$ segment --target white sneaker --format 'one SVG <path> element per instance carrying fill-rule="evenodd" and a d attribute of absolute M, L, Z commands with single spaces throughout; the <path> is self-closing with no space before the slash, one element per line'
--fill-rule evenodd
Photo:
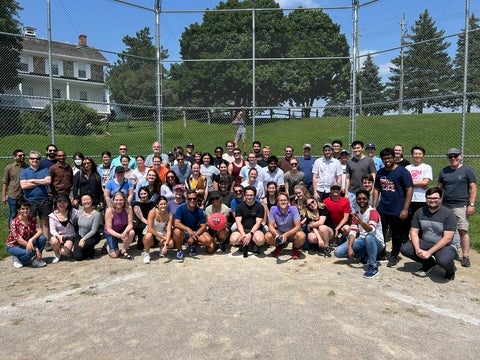
<path fill-rule="evenodd" d="M 47 265 L 46 262 L 40 259 L 41 260 L 34 259 L 32 262 L 32 266 L 37 268 L 44 267 Z"/>
<path fill-rule="evenodd" d="M 14 268 L 22 268 L 23 266 L 23 265 L 18 259 L 16 256 L 12 256 L 12 260 Z"/>
<path fill-rule="evenodd" d="M 150 253 L 146 252 L 145 252 L 143 256 L 143 263 L 145 264 L 149 264 L 151 260 Z"/>
<path fill-rule="evenodd" d="M 59 262 L 61 258 L 61 254 L 54 254 L 54 256 L 51 263 L 54 264 Z"/>

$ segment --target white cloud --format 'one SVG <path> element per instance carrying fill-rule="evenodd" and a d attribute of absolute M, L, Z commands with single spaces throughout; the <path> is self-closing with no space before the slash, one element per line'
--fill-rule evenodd
<path fill-rule="evenodd" d="M 319 7 L 319 3 L 313 0 L 276 0 L 276 1 L 280 6 L 282 8 L 295 8 L 299 6 L 305 7 L 306 8 L 315 7 Z"/>

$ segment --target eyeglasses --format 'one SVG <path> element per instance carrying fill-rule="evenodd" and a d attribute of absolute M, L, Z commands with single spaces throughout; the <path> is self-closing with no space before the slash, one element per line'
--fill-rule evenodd
<path fill-rule="evenodd" d="M 240 155 L 240 152 L 233 152 L 234 155 Z"/>
<path fill-rule="evenodd" d="M 457 159 L 459 156 L 459 154 L 450 154 L 452 155 L 448 155 L 448 159 Z"/>
<path fill-rule="evenodd" d="M 17 154 L 17 157 L 25 157 L 25 154 Z"/>
<path fill-rule="evenodd" d="M 299 164 L 297 163 L 290 163 L 291 166 L 296 166 Z"/>
<path fill-rule="evenodd" d="M 31 160 L 34 161 L 32 160 L 38 161 L 41 159 L 37 157 L 30 157 L 29 160 Z"/>
<path fill-rule="evenodd" d="M 125 150 L 126 152 L 127 148 L 119 148 L 120 151 Z"/>
<path fill-rule="evenodd" d="M 175 179 L 175 177 L 173 176 L 167 176 L 166 179 Z"/>
<path fill-rule="evenodd" d="M 426 197 L 426 200 L 435 201 L 439 201 L 440 199 L 440 197 Z"/>
<path fill-rule="evenodd" d="M 178 158 L 177 161 L 184 161 L 184 158 Z"/>
<path fill-rule="evenodd" d="M 197 198 L 187 198 L 188 201 L 197 201 Z"/>
<path fill-rule="evenodd" d="M 53 149 L 49 149 L 48 152 L 57 152 L 57 150 Z"/>
<path fill-rule="evenodd" d="M 307 206 L 311 206 L 316 203 L 315 202 L 314 200 L 313 200 L 308 202 L 307 201 Z"/>

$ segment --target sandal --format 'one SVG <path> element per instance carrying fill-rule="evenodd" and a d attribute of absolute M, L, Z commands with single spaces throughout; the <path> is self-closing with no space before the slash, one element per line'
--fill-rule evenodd
<path fill-rule="evenodd" d="M 126 251 L 120 251 L 120 253 L 123 257 L 125 259 L 129 260 L 133 260 L 133 257 Z"/>

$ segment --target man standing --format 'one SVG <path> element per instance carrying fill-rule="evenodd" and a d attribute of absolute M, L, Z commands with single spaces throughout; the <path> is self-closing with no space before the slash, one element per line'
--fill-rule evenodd
<path fill-rule="evenodd" d="M 178 177 L 180 181 L 180 184 L 185 184 L 185 183 L 188 179 L 190 176 L 191 172 L 191 168 L 185 164 L 185 158 L 183 154 L 184 153 L 180 153 L 176 155 L 176 165 L 171 166 L 171 170 L 175 172 L 175 173 Z"/>
<path fill-rule="evenodd" d="M 330 188 L 333 183 L 341 183 L 343 171 L 339 160 L 333 158 L 333 149 L 332 144 L 328 143 L 323 145 L 323 156 L 315 161 L 312 171 L 312 180 L 315 190 L 313 193 L 314 198 L 322 201 L 330 196 Z"/>
<path fill-rule="evenodd" d="M 353 157 L 347 162 L 345 185 L 345 195 L 349 200 L 353 211 L 359 210 L 356 207 L 356 198 L 355 193 L 362 188 L 362 177 L 366 174 L 371 174 L 375 179 L 376 173 L 375 164 L 371 158 L 366 156 L 363 152 L 364 148 L 364 142 L 357 140 L 351 143 Z"/>
<path fill-rule="evenodd" d="M 126 144 L 120 144 L 119 149 L 119 156 L 113 159 L 111 163 L 112 168 L 116 168 L 118 166 L 122 166 L 121 159 L 122 156 L 128 156 L 127 151 L 128 153 L 128 149 Z M 130 160 L 128 166 L 130 169 L 134 170 L 136 167 L 136 162 L 134 157 L 130 156 L 129 155 Z"/>
<path fill-rule="evenodd" d="M 56 160 L 57 152 L 57 146 L 54 144 L 49 144 L 46 148 L 46 158 L 40 161 L 39 166 L 40 170 L 44 168 L 48 169 L 54 164 L 58 161 Z"/>
<path fill-rule="evenodd" d="M 373 159 L 377 173 L 379 169 L 384 167 L 382 160 L 377 156 L 375 154 L 376 149 L 376 145 L 373 143 L 368 143 L 365 148 L 367 156 Z"/>
<path fill-rule="evenodd" d="M 400 166 L 394 162 L 394 150 L 391 148 L 385 148 L 380 152 L 380 156 L 384 164 L 384 168 L 380 169 L 375 180 L 373 199 L 373 206 L 377 209 L 381 216 L 382 226 L 385 239 L 387 230 L 390 225 L 392 236 L 392 247 L 388 267 L 395 267 L 398 262 L 398 257 L 402 244 L 408 240 L 408 234 L 409 230 L 408 221 L 408 213 L 413 192 L 413 182 L 410 173 L 402 166 Z M 384 251 L 379 255 L 384 256 Z"/>
<path fill-rule="evenodd" d="M 63 150 L 57 150 L 57 162 L 51 166 L 49 170 L 51 178 L 51 187 L 50 187 L 53 198 L 55 198 L 59 195 L 66 195 L 68 198 L 72 189 L 73 183 L 73 171 L 70 165 L 66 163 L 66 152 Z"/>
<path fill-rule="evenodd" d="M 24 193 L 24 198 L 31 204 L 30 213 L 33 216 L 39 216 L 42 224 L 42 231 L 44 236 L 49 240 L 49 227 L 48 216 L 52 209 L 52 204 L 49 198 L 48 189 L 51 182 L 51 177 L 48 169 L 46 168 L 40 169 L 39 165 L 41 157 L 41 154 L 37 151 L 31 150 L 29 156 L 29 162 L 30 166 L 22 170 L 20 174 L 20 185 Z"/>
<path fill-rule="evenodd" d="M 206 218 L 203 210 L 197 206 L 198 200 L 198 194 L 193 190 L 189 190 L 187 193 L 187 203 L 179 207 L 176 211 L 174 217 L 174 223 L 173 240 L 177 250 L 177 258 L 181 263 L 184 260 L 183 243 L 186 243 L 190 248 L 190 255 L 194 257 L 197 253 L 196 246 L 199 245 L 205 246 L 206 252 L 212 254 L 215 250 L 215 243 L 213 239 L 207 231 Z"/>
<path fill-rule="evenodd" d="M 278 162 L 278 158 L 275 156 L 270 156 L 268 160 L 268 164 L 266 168 L 263 168 L 260 174 L 260 179 L 266 187 L 267 183 L 271 181 L 275 182 L 279 187 L 284 185 L 284 174 L 282 170 L 277 166 Z"/>
<path fill-rule="evenodd" d="M 307 143 L 303 145 L 303 155 L 297 158 L 298 162 L 298 171 L 303 172 L 305 176 L 304 183 L 308 190 L 313 194 L 313 189 L 312 185 L 313 181 L 313 166 L 317 158 L 312 157 L 311 154 L 312 148 L 310 144 Z"/>
<path fill-rule="evenodd" d="M 343 146 L 343 142 L 341 140 L 337 139 L 336 139 L 331 142 L 333 149 L 333 157 L 339 160 L 341 151 Z"/>
<path fill-rule="evenodd" d="M 257 173 L 261 173 L 263 168 L 259 166 L 256 161 L 256 157 L 254 153 L 252 152 L 250 153 L 249 153 L 247 158 L 248 160 L 247 164 L 241 168 L 239 175 L 241 177 L 242 181 L 244 181 L 248 180 L 249 171 L 253 168 L 257 169 Z"/>
<path fill-rule="evenodd" d="M 149 167 L 153 165 L 153 158 L 155 155 L 160 156 L 161 160 L 162 158 L 162 163 L 167 164 L 168 162 L 168 157 L 167 155 L 162 153 L 162 146 L 160 142 L 159 141 L 155 141 L 152 145 L 152 147 L 153 153 L 148 155 L 146 159 L 145 160 L 145 166 Z"/>
<path fill-rule="evenodd" d="M 374 278 L 378 273 L 377 254 L 383 250 L 385 246 L 381 222 L 380 217 L 376 209 L 372 208 L 369 204 L 369 192 L 366 190 L 359 190 L 356 194 L 356 201 L 360 211 L 352 216 L 352 224 L 350 228 L 348 243 L 346 242 L 336 248 L 334 253 L 336 257 L 343 258 L 347 257 L 351 259 L 356 258 L 364 259 L 368 265 L 367 271 L 363 275 L 364 278 Z"/>
<path fill-rule="evenodd" d="M 196 161 L 195 162 L 194 147 L 195 149 L 193 142 L 192 144 L 191 142 L 186 145 L 186 152 L 184 155 L 185 160 L 191 164 L 195 163 Z"/>
<path fill-rule="evenodd" d="M 285 173 L 289 171 L 290 171 L 290 161 L 293 156 L 294 150 L 292 146 L 286 146 L 284 150 L 285 156 L 280 159 L 278 163 L 278 165 L 283 171 Z"/>
<path fill-rule="evenodd" d="M 25 163 L 25 155 L 22 149 L 15 149 L 13 153 L 14 162 L 6 166 L 4 172 L 2 188 L 2 200 L 3 204 L 8 203 L 9 210 L 9 214 L 8 225 L 17 215 L 17 201 L 22 198 L 23 194 L 22 189 L 20 185 L 20 174 L 21 170 L 28 167 Z"/>
<path fill-rule="evenodd" d="M 255 153 L 257 160 L 257 161 L 261 159 L 262 159 L 263 155 L 262 156 L 262 151 L 261 142 L 257 140 L 254 140 L 252 144 L 252 152 Z"/>
<path fill-rule="evenodd" d="M 237 226 L 236 230 L 230 235 L 230 243 L 233 245 L 240 245 L 243 252 L 243 257 L 247 257 L 249 244 L 254 243 L 261 254 L 265 243 L 265 239 L 262 227 L 262 222 L 264 218 L 265 212 L 263 205 L 256 201 L 256 189 L 252 186 L 247 186 L 244 191 L 245 195 L 245 201 L 239 204 L 235 213 L 235 222 Z"/>
<path fill-rule="evenodd" d="M 264 167 L 268 166 L 268 160 L 271 154 L 270 150 L 270 146 L 264 146 L 262 150 L 262 157 L 259 159 L 257 159 L 257 163 L 260 167 L 264 168 Z"/>
<path fill-rule="evenodd" d="M 410 232 L 410 240 L 402 245 L 401 250 L 402 255 L 422 264 L 422 271 L 426 276 L 433 268 L 437 264 L 446 271 L 445 276 L 445 280 L 454 280 L 456 269 L 454 263 L 458 243 L 455 243 L 454 237 L 454 233 L 457 226 L 457 220 L 455 215 L 452 210 L 441 204 L 443 190 L 437 186 L 426 191 L 426 201 L 427 205 L 415 212 L 412 221 L 412 226 Z"/>
<path fill-rule="evenodd" d="M 471 167 L 463 164 L 461 151 L 456 148 L 452 148 L 447 151 L 449 165 L 441 170 L 438 179 L 438 184 L 444 191 L 443 205 L 447 206 L 453 211 L 457 218 L 457 226 L 460 237 L 460 244 L 463 255 L 461 263 L 462 267 L 470 267 L 469 253 L 470 245 L 470 239 L 468 231 L 469 227 L 469 219 L 474 213 L 474 209 L 477 191 L 477 183 L 476 175 Z"/>

